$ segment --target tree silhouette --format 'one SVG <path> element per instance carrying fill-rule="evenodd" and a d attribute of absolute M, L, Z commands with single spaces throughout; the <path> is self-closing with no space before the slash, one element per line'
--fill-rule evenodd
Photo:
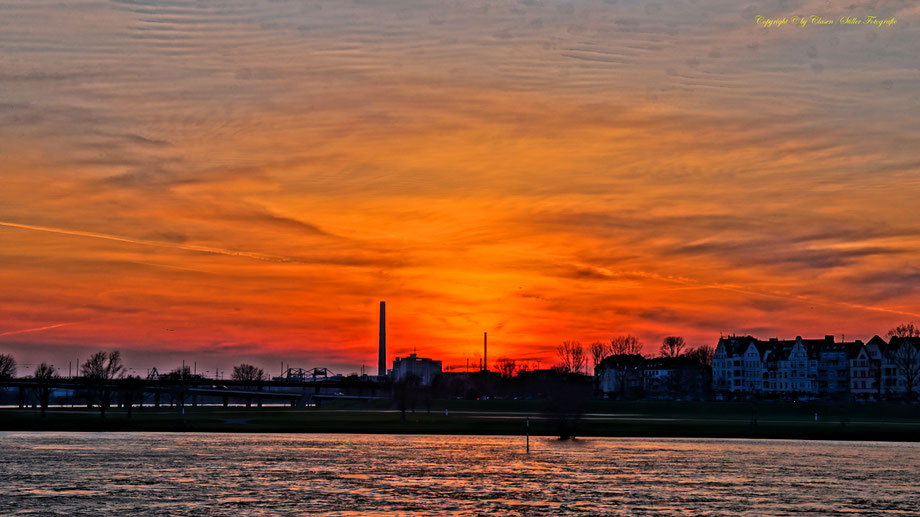
<path fill-rule="evenodd" d="M 502 377 L 508 379 L 512 378 L 517 370 L 517 363 L 514 359 L 506 358 L 500 358 L 496 361 L 496 365 Z"/>
<path fill-rule="evenodd" d="M 233 371 L 231 375 L 231 379 L 241 381 L 260 381 L 264 379 L 264 370 L 255 366 L 245 363 L 233 367 Z"/>
<path fill-rule="evenodd" d="M 715 351 L 714 347 L 707 345 L 701 345 L 686 352 L 684 355 L 702 365 L 711 366 Z"/>
<path fill-rule="evenodd" d="M 618 336 L 611 339 L 609 351 L 611 355 L 628 355 L 641 354 L 642 346 L 636 337 L 629 335 L 625 335 L 621 336 Z"/>
<path fill-rule="evenodd" d="M 659 353 L 664 357 L 679 357 L 686 345 L 684 339 L 678 336 L 669 336 L 664 338 L 662 344 L 659 349 Z"/>
<path fill-rule="evenodd" d="M 583 346 L 577 341 L 565 341 L 557 347 L 557 352 L 560 362 L 557 366 L 557 369 L 565 373 L 580 373 L 586 364 L 586 358 Z"/>
<path fill-rule="evenodd" d="M 34 372 L 34 376 L 37 387 L 41 412 L 41 416 L 44 418 L 46 414 L 46 410 L 49 404 L 52 380 L 57 377 L 54 366 L 42 362 Z"/>
<path fill-rule="evenodd" d="M 597 341 L 592 343 L 589 348 L 593 363 L 592 367 L 596 368 L 599 363 L 607 356 L 610 346 L 606 343 Z"/>
<path fill-rule="evenodd" d="M 111 384 L 113 380 L 121 378 L 124 368 L 121 361 L 120 352 L 116 350 L 107 353 L 102 351 L 96 353 L 88 359 L 81 367 L 82 376 L 91 384 L 90 395 L 91 402 L 96 401 L 99 405 L 101 417 L 105 418 L 106 411 L 110 407 L 114 390 Z"/>
<path fill-rule="evenodd" d="M 14 377 L 17 369 L 15 360 L 12 355 L 6 354 L 0 354 L 0 379 L 8 379 Z"/>
<path fill-rule="evenodd" d="M 890 351 L 890 357 L 900 375 L 905 380 L 907 397 L 910 401 L 915 397 L 914 388 L 920 374 L 920 351 L 918 347 L 920 343 L 920 330 L 912 323 L 899 325 L 888 332 Z"/>

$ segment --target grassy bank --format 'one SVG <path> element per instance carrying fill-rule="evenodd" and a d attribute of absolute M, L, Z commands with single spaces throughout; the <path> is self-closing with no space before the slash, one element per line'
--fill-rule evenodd
<path fill-rule="evenodd" d="M 557 435 L 558 422 L 554 417 L 541 413 L 539 401 L 432 401 L 430 413 L 424 406 L 406 413 L 405 418 L 387 404 L 328 404 L 320 409 L 264 408 L 187 408 L 184 415 L 173 408 L 135 410 L 130 418 L 124 410 L 112 409 L 103 420 L 97 411 L 52 408 L 44 419 L 33 409 L 0 409 L 0 431 L 138 431 L 351 433 L 524 435 L 525 419 L 529 417 L 531 435 Z M 595 402 L 577 423 L 577 436 L 763 438 L 905 441 L 920 441 L 920 407 L 915 405 L 803 403 L 759 403 L 623 402 Z"/>

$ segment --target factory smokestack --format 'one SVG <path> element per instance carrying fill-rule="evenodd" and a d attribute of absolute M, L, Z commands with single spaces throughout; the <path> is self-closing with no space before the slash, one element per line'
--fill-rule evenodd
<path fill-rule="evenodd" d="M 380 301 L 379 328 L 379 345 L 378 368 L 378 375 L 382 377 L 386 375 L 386 338 L 385 315 L 385 301 Z"/>
<path fill-rule="evenodd" d="M 484 340 L 483 369 L 488 372 L 487 351 L 487 332 L 484 332 Z"/>

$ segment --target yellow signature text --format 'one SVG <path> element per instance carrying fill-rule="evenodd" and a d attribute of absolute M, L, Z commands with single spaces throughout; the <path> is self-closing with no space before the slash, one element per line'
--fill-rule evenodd
<path fill-rule="evenodd" d="M 841 17 L 835 20 L 818 15 L 785 17 L 777 18 L 770 18 L 760 15 L 756 15 L 754 20 L 757 25 L 766 29 L 772 29 L 782 27 L 787 25 L 801 28 L 811 25 L 827 26 L 834 25 L 845 25 L 849 26 L 858 25 L 863 25 L 872 27 L 889 28 L 896 24 L 897 20 L 893 17 L 889 19 L 880 19 L 876 16 L 869 15 L 862 18 L 858 17 L 846 16 Z"/>

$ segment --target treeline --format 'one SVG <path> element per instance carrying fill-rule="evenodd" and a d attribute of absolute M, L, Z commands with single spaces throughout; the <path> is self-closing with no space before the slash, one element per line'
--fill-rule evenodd
<path fill-rule="evenodd" d="M 636 337 L 628 334 L 614 337 L 608 341 L 594 341 L 586 347 L 578 341 L 564 341 L 556 347 L 556 361 L 551 369 L 561 373 L 593 375 L 593 371 L 589 372 L 587 368 L 590 360 L 592 368 L 596 368 L 605 358 L 618 355 L 632 355 L 651 358 L 642 354 L 644 346 Z M 658 351 L 658 357 L 671 358 L 683 357 L 706 366 L 711 366 L 715 350 L 712 346 L 704 345 L 689 347 L 681 336 L 668 336 L 663 339 Z M 496 367 L 501 376 L 508 379 L 529 371 L 529 363 L 503 357 L 496 360 Z"/>
<path fill-rule="evenodd" d="M 142 403 L 144 378 L 127 374 L 119 350 L 96 352 L 78 367 L 78 377 L 86 387 L 85 396 L 87 405 L 97 407 L 103 419 L 107 411 L 113 404 L 124 405 L 130 416 L 133 405 Z M 54 380 L 61 377 L 57 369 L 52 365 L 42 362 L 28 379 L 34 380 L 37 401 L 43 417 L 49 405 Z M 182 365 L 165 374 L 158 374 L 155 368 L 148 375 L 146 380 L 194 381 L 203 380 L 203 376 L 194 374 L 189 367 Z M 268 378 L 263 369 L 246 363 L 234 366 L 230 379 L 238 381 L 262 381 Z M 0 381 L 16 379 L 17 363 L 11 354 L 0 354 Z M 121 380 L 117 389 L 113 383 Z"/>

